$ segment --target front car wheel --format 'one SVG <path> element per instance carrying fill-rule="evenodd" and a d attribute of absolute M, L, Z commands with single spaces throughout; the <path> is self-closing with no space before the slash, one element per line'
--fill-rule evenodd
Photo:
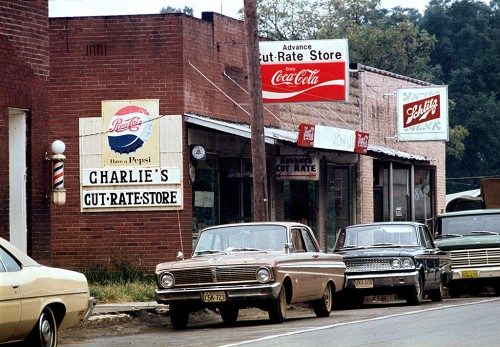
<path fill-rule="evenodd" d="M 286 317 L 286 309 L 287 307 L 285 289 L 283 285 L 277 298 L 271 301 L 268 310 L 269 317 L 272 323 L 277 323 L 275 324 L 283 323 Z"/>

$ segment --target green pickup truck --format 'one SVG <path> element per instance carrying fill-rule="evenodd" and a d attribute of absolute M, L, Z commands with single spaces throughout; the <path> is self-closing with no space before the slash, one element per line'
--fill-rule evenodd
<path fill-rule="evenodd" d="M 483 287 L 493 287 L 497 295 L 500 295 L 500 209 L 479 209 L 445 213 L 438 216 L 435 225 L 435 245 L 443 251 L 451 252 L 453 277 L 449 285 L 449 293 L 451 297 L 458 297 L 468 290 L 476 291 Z"/>

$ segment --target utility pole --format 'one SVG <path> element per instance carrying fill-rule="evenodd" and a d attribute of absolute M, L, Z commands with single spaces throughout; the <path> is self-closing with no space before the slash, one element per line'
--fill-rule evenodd
<path fill-rule="evenodd" d="M 249 75 L 249 85 L 251 101 L 251 143 L 253 178 L 253 201 L 254 221 L 266 221 L 268 208 L 266 161 L 263 119 L 262 85 L 260 71 L 259 41 L 258 37 L 256 0 L 244 0 L 244 17 L 246 33 L 247 64 Z"/>

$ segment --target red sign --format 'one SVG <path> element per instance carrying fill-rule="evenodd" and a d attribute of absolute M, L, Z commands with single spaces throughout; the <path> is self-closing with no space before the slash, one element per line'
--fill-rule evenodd
<path fill-rule="evenodd" d="M 261 71 L 263 102 L 268 103 L 327 101 L 340 100 L 345 100 L 346 90 L 346 62 L 317 62 L 311 63 L 287 63 L 261 64 Z"/>
<path fill-rule="evenodd" d="M 298 146 L 307 147 L 314 147 L 314 145 L 315 125 L 313 125 L 301 123 L 299 127 L 299 133 L 298 140 L 297 142 Z"/>
<path fill-rule="evenodd" d="M 354 151 L 356 153 L 366 154 L 367 153 L 369 138 L 369 133 L 356 131 L 356 135 Z"/>
<path fill-rule="evenodd" d="M 440 118 L 440 95 L 435 95 L 430 97 L 413 102 L 405 104 L 403 104 L 403 127 L 406 128 Z"/>

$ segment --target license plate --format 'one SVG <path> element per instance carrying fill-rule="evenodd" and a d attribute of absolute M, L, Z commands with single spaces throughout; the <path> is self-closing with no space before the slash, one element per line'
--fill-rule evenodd
<path fill-rule="evenodd" d="M 209 303 L 216 302 L 222 302 L 226 301 L 226 297 L 225 292 L 207 292 L 203 294 L 203 298 L 204 302 L 211 302 Z"/>
<path fill-rule="evenodd" d="M 355 280 L 354 282 L 355 288 L 373 288 L 373 279 L 361 279 L 359 280 Z"/>
<path fill-rule="evenodd" d="M 462 278 L 478 278 L 478 271 L 476 270 L 465 270 L 461 272 Z"/>

